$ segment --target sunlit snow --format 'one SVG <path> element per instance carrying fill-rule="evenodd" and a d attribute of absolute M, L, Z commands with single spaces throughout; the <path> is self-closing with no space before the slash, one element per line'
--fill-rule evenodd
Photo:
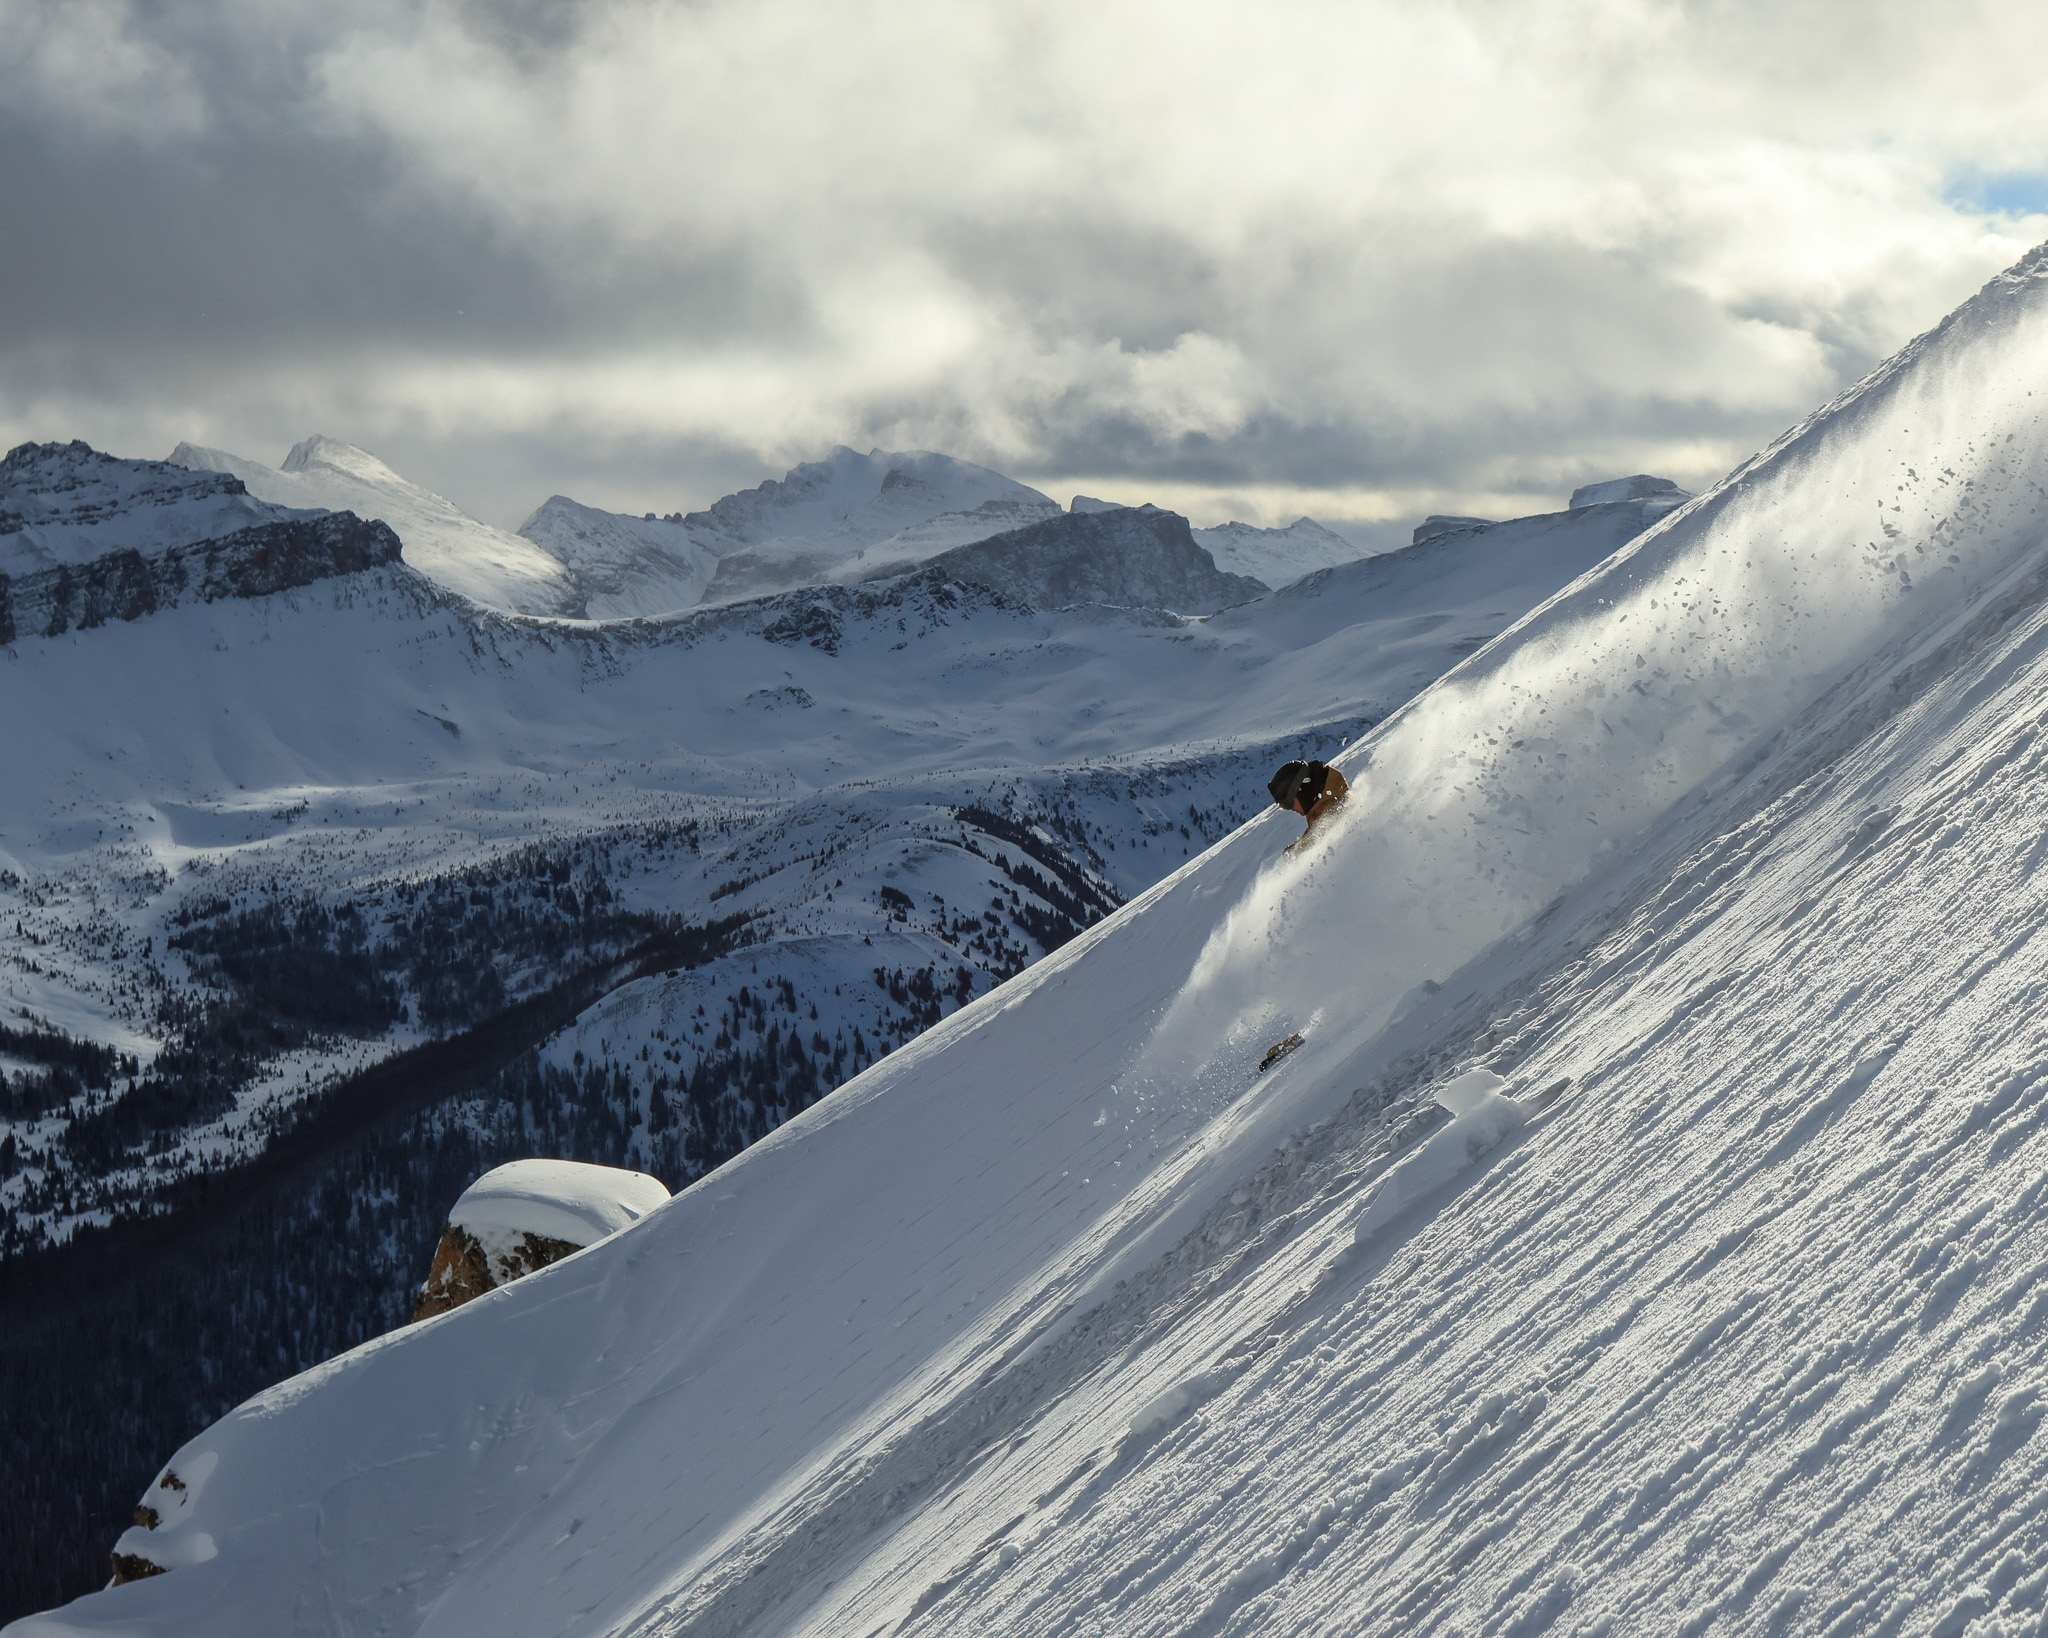
<path fill-rule="evenodd" d="M 170 1457 L 211 1474 L 174 1527 L 215 1554 L 8 1630 L 23 1633 L 1222 1634 L 1645 1632 L 1990 1634 L 2039 1624 L 2048 1549 L 2048 1295 L 2048 1032 L 2039 892 L 2048 749 L 2048 445 L 2035 396 L 2048 356 L 2048 256 L 2037 255 L 1856 389 L 1523 620 L 1344 754 L 1349 813 L 1301 854 L 1285 815 L 1257 819 L 1052 957 L 956 1014 L 635 1226 L 548 1271 L 278 1385 Z M 1297 1030 L 1304 1044 L 1261 1074 L 1262 1048 Z"/>

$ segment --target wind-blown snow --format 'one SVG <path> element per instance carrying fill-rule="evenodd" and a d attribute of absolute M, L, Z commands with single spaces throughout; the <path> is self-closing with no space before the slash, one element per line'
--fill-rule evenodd
<path fill-rule="evenodd" d="M 2037 1624 L 2044 1598 L 2048 1272 L 2048 1053 L 2038 884 L 2048 692 L 2048 447 L 2034 395 L 2048 348 L 2048 256 L 2036 255 L 1859 387 L 1521 622 L 1340 759 L 1355 794 L 1316 847 L 1282 856 L 1283 815 L 1257 820 L 1062 951 L 949 1019 L 634 1227 L 481 1303 L 367 1346 L 258 1396 L 171 1459 L 218 1463 L 190 1512 L 218 1554 L 9 1630 L 34 1633 L 341 1630 L 434 1634 L 1626 1632 L 1980 1633 Z M 1399 1205 L 1358 1240 L 1369 1191 L 1414 1156 Z M 1261 1075 L 1261 1047 L 1293 1029 L 1305 1044 Z M 1440 1145 L 1438 1088 L 1473 1127 Z"/>
<path fill-rule="evenodd" d="M 575 596 L 565 565 L 533 542 L 473 519 L 442 497 L 400 476 L 369 452 L 332 438 L 313 436 L 292 447 L 281 469 L 227 452 L 182 442 L 170 455 L 168 465 L 234 474 L 253 496 L 283 506 L 347 511 L 386 522 L 399 536 L 407 563 L 434 581 L 490 608 L 540 615 L 565 613 Z"/>

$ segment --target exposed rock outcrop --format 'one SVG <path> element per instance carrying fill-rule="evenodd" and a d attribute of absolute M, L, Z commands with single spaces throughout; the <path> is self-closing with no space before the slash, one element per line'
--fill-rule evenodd
<path fill-rule="evenodd" d="M 474 1235 L 458 1224 L 450 1222 L 438 1244 L 427 1281 L 421 1290 L 412 1318 L 416 1322 L 453 1309 L 489 1291 L 584 1248 L 581 1244 L 522 1231 L 516 1243 L 493 1259 Z"/>
<path fill-rule="evenodd" d="M 116 1586 L 167 1573 L 171 1569 L 207 1561 L 217 1554 L 212 1536 L 188 1527 L 188 1508 L 196 1496 L 196 1486 L 212 1473 L 216 1457 L 202 1454 L 191 1481 L 167 1467 L 135 1510 L 132 1527 L 124 1531 L 110 1554 L 110 1585 Z"/>
<path fill-rule="evenodd" d="M 129 621 L 181 602 L 256 597 L 401 561 L 399 538 L 382 522 L 364 522 L 348 512 L 255 525 L 223 537 L 170 548 L 149 556 L 130 547 L 78 565 L 65 564 L 13 579 L 0 574 L 0 644 L 25 636 L 56 636 L 73 629 L 89 629 L 113 620 Z"/>
<path fill-rule="evenodd" d="M 572 1162 L 534 1159 L 512 1162 L 488 1172 L 467 1188 L 453 1209 L 412 1315 L 415 1322 L 439 1315 L 568 1256 L 625 1227 L 668 1199 L 668 1190 L 654 1177 L 627 1169 Z"/>
<path fill-rule="evenodd" d="M 1147 506 L 1065 514 L 939 554 L 928 561 L 924 572 L 993 591 L 1006 600 L 1043 610 L 1092 603 L 1205 615 L 1254 599 L 1270 589 L 1261 581 L 1217 570 L 1213 557 L 1194 538 L 1188 521 L 1178 514 Z"/>
<path fill-rule="evenodd" d="M 235 475 L 110 456 L 75 442 L 19 445 L 0 461 L 0 643 L 134 619 L 184 601 L 258 597 L 314 581 L 400 561 L 400 543 L 389 527 L 342 512 L 295 510 L 258 500 Z"/>

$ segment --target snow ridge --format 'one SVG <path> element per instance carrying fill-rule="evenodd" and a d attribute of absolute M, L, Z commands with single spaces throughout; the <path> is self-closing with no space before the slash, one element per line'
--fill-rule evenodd
<path fill-rule="evenodd" d="M 223 451 L 181 442 L 170 456 L 168 465 L 233 474 L 256 498 L 285 506 L 345 511 L 388 524 L 404 544 L 406 562 L 433 581 L 477 603 L 493 609 L 539 615 L 564 615 L 575 601 L 576 592 L 564 564 L 534 543 L 471 518 L 444 498 L 400 476 L 371 453 L 336 439 L 315 435 L 295 445 L 280 468 Z"/>

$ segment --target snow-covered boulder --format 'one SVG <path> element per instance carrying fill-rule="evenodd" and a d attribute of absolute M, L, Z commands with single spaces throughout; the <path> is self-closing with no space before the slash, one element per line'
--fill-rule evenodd
<path fill-rule="evenodd" d="M 1575 510 L 1587 506 L 1628 501 L 1647 501 L 1665 503 L 1668 510 L 1692 498 L 1691 493 L 1682 489 L 1671 480 L 1642 473 L 1581 486 L 1572 493 L 1568 507 Z"/>
<path fill-rule="evenodd" d="M 415 1321 L 438 1315 L 580 1250 L 631 1224 L 670 1198 L 668 1191 L 655 1177 L 632 1170 L 571 1161 L 531 1159 L 506 1163 L 481 1176 L 460 1196 L 451 1214 L 414 1312 Z"/>

